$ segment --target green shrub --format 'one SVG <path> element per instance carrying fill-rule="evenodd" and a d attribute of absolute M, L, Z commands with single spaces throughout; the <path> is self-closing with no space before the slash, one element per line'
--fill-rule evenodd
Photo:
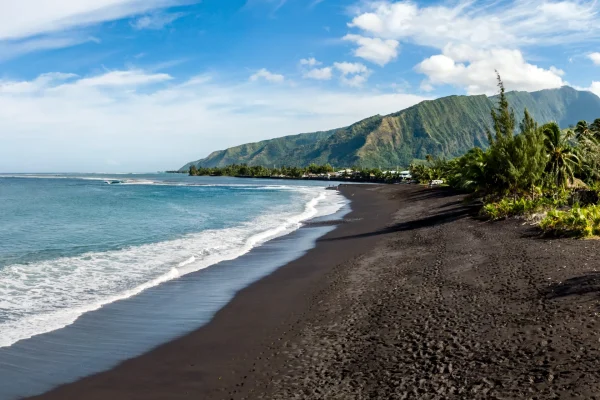
<path fill-rule="evenodd" d="M 544 232 L 560 236 L 565 236 L 588 237 L 600 235 L 600 205 L 591 205 L 584 207 L 575 206 L 567 211 L 561 211 L 555 210 L 548 212 L 547 216 L 541 221 L 540 226 Z"/>
<path fill-rule="evenodd" d="M 531 214 L 563 205 L 563 199 L 558 200 L 542 197 L 534 200 L 523 198 L 511 199 L 513 198 L 504 198 L 497 202 L 493 202 L 485 204 L 482 210 L 482 215 L 487 218 L 493 220 L 498 220 L 510 217 Z"/>

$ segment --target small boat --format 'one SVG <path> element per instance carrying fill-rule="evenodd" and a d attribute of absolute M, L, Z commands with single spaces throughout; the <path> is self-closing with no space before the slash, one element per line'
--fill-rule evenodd
<path fill-rule="evenodd" d="M 104 182 L 107 184 L 121 184 L 125 182 L 118 180 L 117 180 L 108 180 Z"/>

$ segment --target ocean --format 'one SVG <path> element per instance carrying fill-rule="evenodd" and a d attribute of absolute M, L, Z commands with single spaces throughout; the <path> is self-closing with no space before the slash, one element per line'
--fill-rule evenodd
<path fill-rule="evenodd" d="M 287 181 L 227 178 L 191 177 L 173 174 L 123 175 L 99 174 L 54 174 L 50 175 L 0 175 L 0 399 L 10 399 L 40 393 L 53 387 L 111 367 L 203 325 L 241 289 L 309 250 L 317 238 L 333 228 L 321 225 L 299 230 L 307 220 L 337 218 L 348 211 L 347 201 L 335 191 L 324 190 L 325 182 Z"/>

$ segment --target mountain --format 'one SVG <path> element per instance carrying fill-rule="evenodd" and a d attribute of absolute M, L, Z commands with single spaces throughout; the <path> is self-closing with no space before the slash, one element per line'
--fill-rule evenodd
<path fill-rule="evenodd" d="M 424 159 L 427 154 L 450 157 L 458 156 L 474 146 L 487 147 L 485 128 L 491 125 L 490 110 L 494 107 L 497 96 L 478 95 L 474 96 L 451 96 L 423 102 L 399 112 L 384 116 L 377 115 L 340 129 L 289 136 L 242 145 L 211 153 L 208 157 L 185 165 L 181 170 L 185 171 L 192 165 L 207 167 L 221 167 L 229 164 L 306 166 L 312 163 L 339 166 L 385 167 L 406 166 L 416 159 Z M 559 89 L 551 89 L 534 92 L 508 92 L 507 97 L 519 120 L 522 119 L 525 107 L 539 123 L 555 121 L 564 129 L 582 120 L 591 121 L 600 117 L 600 98 L 590 92 L 576 90 L 566 86 Z"/>

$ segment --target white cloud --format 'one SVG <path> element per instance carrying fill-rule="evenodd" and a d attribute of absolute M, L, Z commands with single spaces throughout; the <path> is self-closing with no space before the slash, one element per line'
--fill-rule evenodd
<path fill-rule="evenodd" d="M 407 40 L 418 44 L 442 49 L 447 43 L 466 44 L 477 48 L 508 47 L 527 45 L 547 45 L 561 43 L 580 42 L 585 39 L 600 37 L 600 27 L 597 23 L 597 14 L 600 9 L 600 3 L 586 0 L 578 0 L 551 2 L 544 0 L 512 0 L 500 2 L 487 0 L 483 1 L 458 1 L 453 6 L 439 5 L 422 6 L 412 1 L 382 1 L 370 2 L 366 8 L 353 19 L 349 26 L 357 28 L 370 35 L 386 39 Z"/>
<path fill-rule="evenodd" d="M 199 158 L 214 150 L 252 141 L 295 133 L 341 127 L 378 113 L 392 113 L 425 99 L 415 95 L 361 91 L 333 91 L 312 87 L 297 87 L 266 85 L 257 88 L 255 83 L 223 83 L 208 75 L 202 75 L 183 82 L 153 78 L 154 74 L 147 71 L 136 71 L 136 77 L 129 71 L 113 71 L 99 76 L 77 77 L 71 74 L 47 74 L 30 81 L 0 81 L 0 171 L 64 171 L 68 170 L 107 171 L 151 171 L 178 167 L 191 160 Z M 107 76 L 128 76 L 127 82 L 138 82 L 138 85 L 122 85 L 123 80 L 108 80 Z M 121 165 L 109 167 L 105 160 L 118 160 Z M 165 81 L 159 86 L 143 85 L 154 80 Z M 93 84 L 89 82 L 120 82 L 112 85 Z"/>
<path fill-rule="evenodd" d="M 349 34 L 344 36 L 343 40 L 351 41 L 357 44 L 358 48 L 354 52 L 355 56 L 359 57 L 384 67 L 385 65 L 397 57 L 398 53 L 399 42 L 397 40 L 366 37 L 359 35 Z"/>
<path fill-rule="evenodd" d="M 131 26 L 135 29 L 142 30 L 144 29 L 159 30 L 170 24 L 184 15 L 183 13 L 154 13 L 156 14 L 146 15 L 138 18 L 131 22 Z"/>
<path fill-rule="evenodd" d="M 341 79 L 341 83 L 344 85 L 352 87 L 362 87 L 369 77 L 366 75 L 354 75 L 349 77 L 347 76 L 342 76 Z"/>
<path fill-rule="evenodd" d="M 279 74 L 273 73 L 263 68 L 251 76 L 250 79 L 252 82 L 257 81 L 261 79 L 263 79 L 269 82 L 276 83 L 280 83 L 284 82 L 285 78 L 283 75 Z"/>
<path fill-rule="evenodd" d="M 364 65 L 360 63 L 338 62 L 334 63 L 335 68 L 339 70 L 343 75 L 356 74 L 364 74 L 369 73 L 369 69 Z"/>
<path fill-rule="evenodd" d="M 547 88 L 557 88 L 565 84 L 561 77 L 564 71 L 554 68 L 547 70 L 527 63 L 519 50 L 494 49 L 477 51 L 463 47 L 457 50 L 451 46 L 447 46 L 443 53 L 427 58 L 416 67 L 417 71 L 424 74 L 428 77 L 422 84 L 422 89 L 427 91 L 432 89 L 434 85 L 445 84 L 466 88 L 468 94 L 479 94 L 484 93 L 491 94 L 497 91 L 495 69 L 500 73 L 504 82 L 508 88 L 532 91 Z"/>
<path fill-rule="evenodd" d="M 568 0 L 551 2 L 547 0 L 463 1 L 425 5 L 411 1 L 384 1 L 367 1 L 348 25 L 360 31 L 360 34 L 346 35 L 358 44 L 356 55 L 383 65 L 395 56 L 391 43 L 387 52 L 380 42 L 389 41 L 407 42 L 438 49 L 442 52 L 426 59 L 415 68 L 427 76 L 422 85 L 422 90 L 433 90 L 435 85 L 448 84 L 464 88 L 470 93 L 487 93 L 496 86 L 494 69 L 498 69 L 510 89 L 529 90 L 558 87 L 566 82 L 561 79 L 565 72 L 555 67 L 544 68 L 530 63 L 525 59 L 522 48 L 586 42 L 600 37 L 600 25 L 596 23 L 600 6 L 600 2 L 585 0 Z"/>
<path fill-rule="evenodd" d="M 62 48 L 98 40 L 85 33 L 85 28 L 91 25 L 139 15 L 175 5 L 194 3 L 200 0 L 84 0 L 22 0 L 18 1 L 0 0 L 0 61 L 19 56 L 23 54 L 36 51 Z M 147 28 L 159 27 L 160 23 L 165 24 L 172 21 L 172 16 L 157 14 L 153 14 L 138 20 L 132 25 Z"/>
<path fill-rule="evenodd" d="M 8 40 L 4 41 L 0 40 L 0 61 L 2 61 L 20 56 L 21 55 L 37 51 L 57 49 L 74 46 L 85 43 L 92 42 L 99 42 L 99 40 L 91 36 L 86 36 L 77 34 L 67 36 L 63 35 L 56 35 L 30 39 L 18 40 Z"/>
<path fill-rule="evenodd" d="M 553 66 L 550 66 L 549 71 L 554 74 L 561 77 L 565 75 L 565 71 L 561 69 L 557 68 Z"/>
<path fill-rule="evenodd" d="M 330 80 L 332 77 L 332 68 L 330 67 L 326 67 L 322 68 L 315 68 L 304 72 L 303 77 L 305 78 L 319 80 Z"/>
<path fill-rule="evenodd" d="M 586 89 L 600 97 L 600 81 L 594 81 L 589 88 Z"/>
<path fill-rule="evenodd" d="M 314 58 L 309 58 L 307 59 L 301 59 L 300 61 L 300 65 L 305 66 L 312 67 L 317 66 L 323 64 Z"/>
<path fill-rule="evenodd" d="M 138 15 L 154 10 L 174 5 L 193 2 L 184 0 L 88 0 L 84 1 L 78 0 L 22 0 L 18 1 L 0 1 L 0 39 L 15 39 L 73 29 L 92 24 Z"/>
<path fill-rule="evenodd" d="M 18 95 L 35 93 L 53 86 L 60 85 L 64 82 L 77 77 L 75 74 L 57 73 L 47 73 L 39 76 L 35 79 L 31 81 L 0 81 L 0 94 L 11 94 Z"/>
<path fill-rule="evenodd" d="M 595 65 L 599 65 L 600 67 L 600 52 L 595 52 L 590 54 L 589 53 L 588 57 L 591 61 L 592 60 Z"/>
<path fill-rule="evenodd" d="M 83 86 L 103 86 L 107 87 L 112 86 L 139 86 L 168 81 L 173 79 L 170 75 L 162 73 L 147 73 L 141 70 L 128 70 L 126 71 L 113 71 L 105 73 L 105 74 L 79 80 L 76 84 Z"/>
<path fill-rule="evenodd" d="M 363 64 L 359 63 L 341 62 L 335 62 L 334 66 L 341 74 L 340 82 L 344 85 L 352 87 L 361 87 L 366 82 L 372 71 Z"/>

